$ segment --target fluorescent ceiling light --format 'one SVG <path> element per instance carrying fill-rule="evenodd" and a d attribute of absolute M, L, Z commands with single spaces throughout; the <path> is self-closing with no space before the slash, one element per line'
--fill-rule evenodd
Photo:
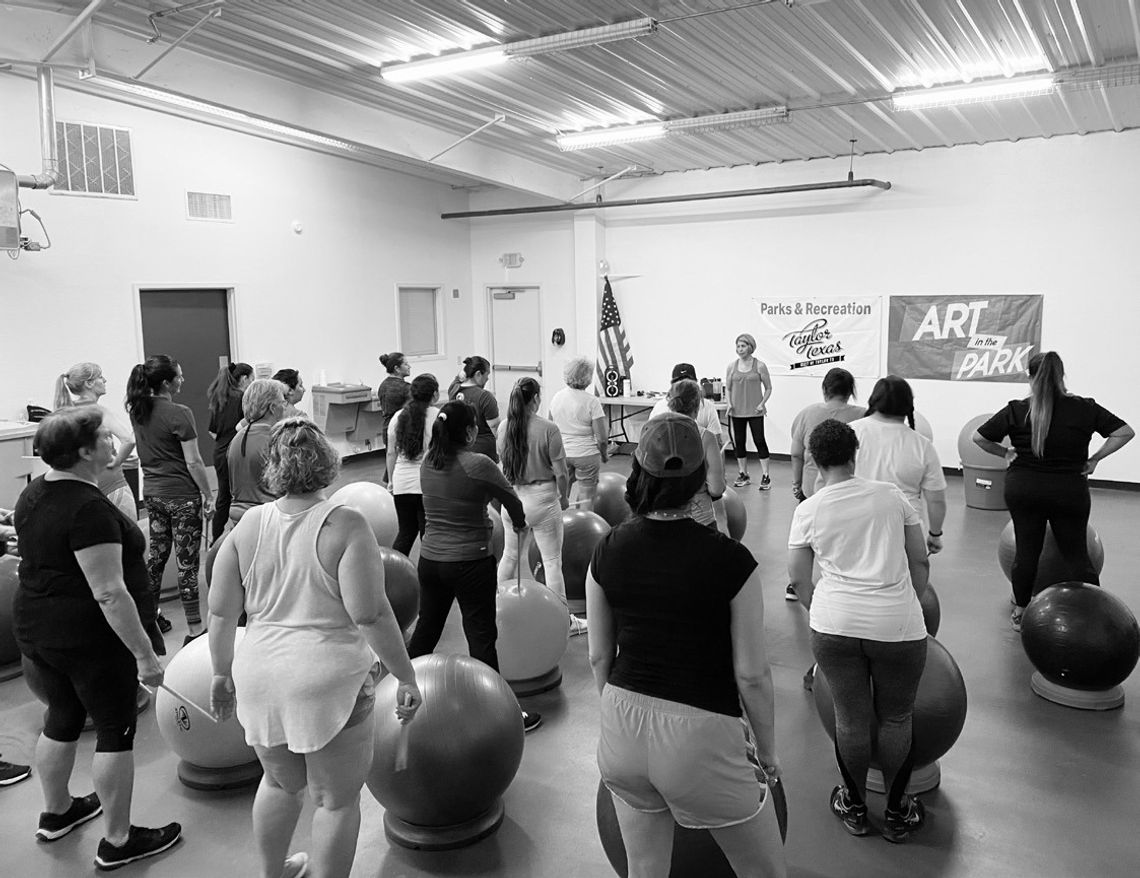
<path fill-rule="evenodd" d="M 386 80 L 392 82 L 404 82 L 437 76 L 442 76 L 490 67 L 505 63 L 509 59 L 500 45 L 457 53 L 381 68 L 380 75 Z"/>
<path fill-rule="evenodd" d="M 381 67 L 380 74 L 383 79 L 392 82 L 404 82 L 431 77 L 449 75 L 498 65 L 514 57 L 522 58 L 634 38 L 654 33 L 658 26 L 653 18 L 641 18 L 625 22 L 561 33 L 489 47 Z"/>
<path fill-rule="evenodd" d="M 560 150 L 567 151 L 628 143 L 658 138 L 676 134 L 695 134 L 782 123 L 788 120 L 787 106 L 775 106 L 761 109 L 695 117 L 583 131 L 558 135 L 556 141 Z"/>
<path fill-rule="evenodd" d="M 1054 92 L 1056 85 L 1052 75 L 1027 78 L 992 81 L 956 86 L 901 92 L 891 96 L 892 109 L 897 110 L 916 110 L 955 105 L 996 101 L 1050 94 Z"/>

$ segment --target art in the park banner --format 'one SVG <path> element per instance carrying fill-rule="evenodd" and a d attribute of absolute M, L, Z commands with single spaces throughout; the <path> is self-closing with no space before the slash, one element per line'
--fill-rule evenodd
<path fill-rule="evenodd" d="M 944 296 L 890 296 L 887 372 L 911 379 L 966 381 L 1011 382 L 1024 380 L 1029 358 L 1041 346 L 1042 295 L 998 295 Z"/>
<path fill-rule="evenodd" d="M 881 300 L 877 297 L 814 297 L 757 298 L 753 300 L 759 315 L 756 357 L 764 361 L 773 375 L 823 376 L 831 367 L 843 367 L 857 377 L 876 377 L 880 371 L 881 323 Z"/>

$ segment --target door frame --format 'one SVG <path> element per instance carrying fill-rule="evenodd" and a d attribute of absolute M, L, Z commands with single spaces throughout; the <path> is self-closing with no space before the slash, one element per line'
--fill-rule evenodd
<path fill-rule="evenodd" d="M 146 356 L 144 345 L 141 309 L 141 295 L 143 291 L 223 290 L 226 295 L 227 318 L 230 344 L 229 358 L 231 362 L 240 361 L 240 341 L 236 304 L 237 292 L 237 285 L 230 283 L 204 283 L 137 283 L 132 286 L 132 304 L 134 316 L 137 362 L 143 362 Z"/>
<path fill-rule="evenodd" d="M 494 347 L 493 292 L 514 290 L 527 291 L 535 291 L 538 295 L 539 338 L 538 351 L 538 362 L 541 369 L 540 378 L 545 378 L 547 370 L 545 347 L 542 342 L 542 329 L 545 324 L 544 304 L 541 285 L 537 283 L 497 283 L 484 285 L 484 304 L 485 324 L 487 328 L 487 343 L 489 358 L 493 367 L 496 361 Z"/>

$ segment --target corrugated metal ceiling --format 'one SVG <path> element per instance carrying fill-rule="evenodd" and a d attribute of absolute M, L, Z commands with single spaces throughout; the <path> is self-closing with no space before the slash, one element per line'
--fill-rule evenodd
<path fill-rule="evenodd" d="M 1140 127 L 1140 76 L 1133 67 L 1115 84 L 1062 89 L 1052 96 L 913 112 L 893 112 L 885 98 L 894 89 L 1043 70 L 1082 75 L 1098 68 L 1137 64 L 1140 51 L 1140 0 L 802 0 L 791 5 L 669 0 L 639 2 L 451 0 L 418 3 L 384 0 L 225 0 L 221 17 L 206 24 L 182 45 L 194 51 L 446 129 L 459 137 L 501 112 L 508 121 L 477 135 L 482 144 L 584 177 L 611 173 L 631 164 L 651 173 L 845 155 L 854 139 L 856 153 L 882 152 Z M 641 38 L 534 57 L 493 69 L 397 86 L 379 79 L 376 66 L 462 48 L 517 40 L 642 17 L 656 18 L 659 32 Z M 564 153 L 554 143 L 555 132 L 740 110 L 785 103 L 790 109 L 789 123 Z M 142 36 L 149 31 L 147 16 L 179 3 L 118 0 L 100 10 L 95 21 Z M 200 9 L 160 18 L 161 46 L 177 37 L 204 14 Z M 85 1 L 16 4 L 78 13 Z"/>

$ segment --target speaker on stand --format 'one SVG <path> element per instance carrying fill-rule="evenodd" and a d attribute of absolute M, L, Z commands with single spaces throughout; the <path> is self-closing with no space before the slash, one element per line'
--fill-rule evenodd
<path fill-rule="evenodd" d="M 624 385 L 625 377 L 616 369 L 611 367 L 604 370 L 603 375 L 603 393 L 606 398 L 616 398 L 624 395 Z"/>

